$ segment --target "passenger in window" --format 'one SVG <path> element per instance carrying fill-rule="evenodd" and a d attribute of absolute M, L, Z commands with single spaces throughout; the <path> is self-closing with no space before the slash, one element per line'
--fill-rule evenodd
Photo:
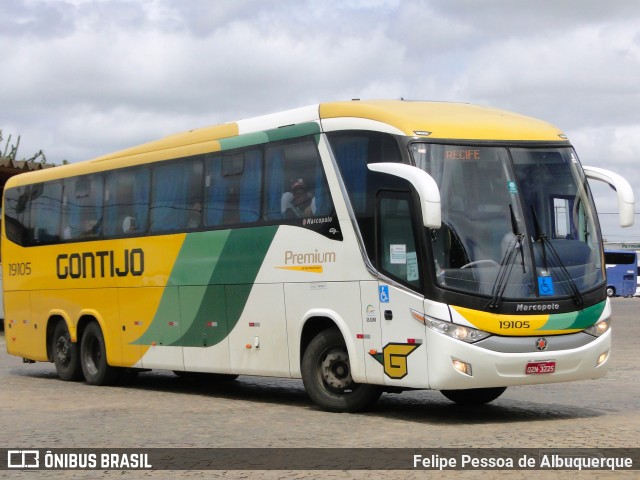
<path fill-rule="evenodd" d="M 306 185 L 303 179 L 297 179 L 292 182 L 291 191 L 284 193 L 281 200 L 281 211 L 284 219 L 307 217 L 315 214 L 315 199 L 312 194 L 308 190 Z"/>
<path fill-rule="evenodd" d="M 101 228 L 101 219 L 87 219 L 83 224 L 83 231 L 82 236 L 87 237 L 94 237 L 100 234 Z"/>
<path fill-rule="evenodd" d="M 191 229 L 193 228 L 197 228 L 200 226 L 202 214 L 202 205 L 200 202 L 196 202 L 189 208 L 188 215 L 187 224 L 187 228 Z"/>
<path fill-rule="evenodd" d="M 134 217 L 130 216 L 127 216 L 123 221 L 123 225 L 122 229 L 124 234 L 131 234 L 136 232 L 137 230 L 137 223 Z"/>

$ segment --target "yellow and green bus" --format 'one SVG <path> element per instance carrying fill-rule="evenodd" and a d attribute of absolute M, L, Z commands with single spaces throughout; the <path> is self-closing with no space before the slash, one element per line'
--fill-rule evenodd
<path fill-rule="evenodd" d="M 60 379 L 112 385 L 129 372 L 152 369 L 200 373 L 204 382 L 249 375 L 301 378 L 308 395 L 321 408 L 331 411 L 358 411 L 370 406 L 384 390 L 436 389 L 457 403 L 486 403 L 498 397 L 506 387 L 596 378 L 605 375 L 611 344 L 611 308 L 607 297 L 601 233 L 587 179 L 603 180 L 616 188 L 622 226 L 633 224 L 633 191 L 622 177 L 600 168 L 582 167 L 567 137 L 553 125 L 521 115 L 469 104 L 381 100 L 321 104 L 186 132 L 88 161 L 19 175 L 7 181 L 3 201 L 2 246 L 7 351 L 28 361 L 53 362 Z"/>

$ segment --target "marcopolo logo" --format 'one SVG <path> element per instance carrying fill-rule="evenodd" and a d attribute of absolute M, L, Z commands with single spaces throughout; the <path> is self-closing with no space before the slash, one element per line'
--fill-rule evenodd
<path fill-rule="evenodd" d="M 555 311 L 559 310 L 560 306 L 558 303 L 534 304 L 524 304 L 520 303 L 516 305 L 516 312 L 524 312 L 535 311 L 544 312 Z"/>

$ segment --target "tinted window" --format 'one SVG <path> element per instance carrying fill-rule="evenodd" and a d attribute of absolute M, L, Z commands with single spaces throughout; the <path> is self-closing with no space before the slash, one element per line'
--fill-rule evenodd
<path fill-rule="evenodd" d="M 410 194 L 402 195 L 397 194 L 392 198 L 380 198 L 379 210 L 380 222 L 380 242 L 379 265 L 381 270 L 404 283 L 416 287 L 420 287 L 420 279 L 418 257 L 415 239 L 415 235 L 410 207 Z"/>
<path fill-rule="evenodd" d="M 310 139 L 301 141 L 271 146 L 266 151 L 265 194 L 264 200 L 265 210 L 265 219 L 272 220 L 292 219 L 308 217 L 329 215 L 334 210 L 328 187 L 315 142 Z"/>
<path fill-rule="evenodd" d="M 6 190 L 4 196 L 4 203 L 5 215 L 4 219 L 7 238 L 13 242 L 24 246 L 28 241 L 29 216 L 30 210 L 30 199 L 29 197 L 30 189 L 27 185 L 23 187 L 18 187 Z"/>
<path fill-rule="evenodd" d="M 154 166 L 152 173 L 153 190 L 150 217 L 150 232 L 157 232 L 174 231 L 186 228 L 191 222 L 199 224 L 199 218 L 193 218 L 202 208 L 200 203 L 201 197 L 202 173 L 202 162 L 198 159 L 191 159 L 187 160 Z"/>
<path fill-rule="evenodd" d="M 618 252 L 605 252 L 605 264 L 636 264 L 636 256 L 634 253 Z"/>
<path fill-rule="evenodd" d="M 105 207 L 104 216 L 105 220 L 104 233 L 106 237 L 122 235 L 134 235 L 146 232 L 148 223 L 149 193 L 149 173 L 147 169 L 129 169 L 110 172 L 105 176 Z"/>
<path fill-rule="evenodd" d="M 205 178 L 205 226 L 213 226 L 229 225 L 241 223 L 252 223 L 260 220 L 260 200 L 262 180 L 262 150 L 254 149 L 245 152 L 225 154 L 213 154 L 208 156 L 205 162 L 206 173 Z"/>
<path fill-rule="evenodd" d="M 72 240 L 96 238 L 101 234 L 102 220 L 103 187 L 101 175 L 87 175 L 63 180 L 63 189 L 62 240 Z M 57 182 L 49 182 L 54 184 Z"/>
<path fill-rule="evenodd" d="M 58 181 L 36 184 L 31 187 L 31 216 L 30 221 L 33 244 L 57 242 L 60 240 L 61 228 L 62 183 Z"/>

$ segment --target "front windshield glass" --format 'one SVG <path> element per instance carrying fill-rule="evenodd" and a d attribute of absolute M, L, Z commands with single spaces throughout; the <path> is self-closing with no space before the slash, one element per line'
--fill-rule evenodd
<path fill-rule="evenodd" d="M 412 154 L 417 166 L 423 169 L 433 177 L 440 188 L 442 211 L 442 227 L 429 231 L 438 284 L 445 288 L 470 292 L 488 296 L 494 307 L 504 298 L 523 299 L 542 296 L 573 296 L 602 282 L 602 266 L 593 209 L 572 148 L 534 149 L 416 143 L 412 145 Z"/>
<path fill-rule="evenodd" d="M 536 280 L 539 296 L 554 296 L 571 295 L 581 304 L 580 293 L 590 289 L 604 282 L 604 270 L 600 246 L 601 242 L 595 210 L 586 180 L 573 148 L 553 148 L 541 149 L 511 148 L 511 153 L 524 211 L 527 230 L 531 236 L 534 255 Z"/>

